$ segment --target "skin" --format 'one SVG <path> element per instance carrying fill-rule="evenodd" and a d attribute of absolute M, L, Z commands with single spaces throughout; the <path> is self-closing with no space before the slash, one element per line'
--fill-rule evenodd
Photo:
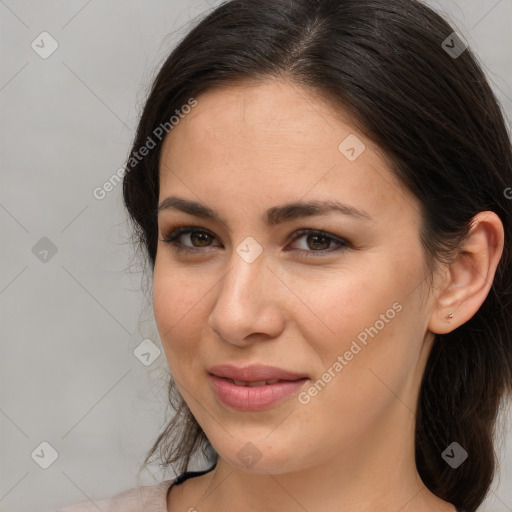
<path fill-rule="evenodd" d="M 181 394 L 220 456 L 216 469 L 172 488 L 168 496 L 168 510 L 233 511 L 412 512 L 452 512 L 456 509 L 430 492 L 421 481 L 414 462 L 414 419 L 421 380 L 435 333 L 450 332 L 475 314 L 489 291 L 503 245 L 503 227 L 493 212 L 478 213 L 467 243 L 450 266 L 441 266 L 432 274 L 428 271 L 419 238 L 420 217 L 418 201 L 396 182 L 379 149 L 353 126 L 348 115 L 309 91 L 289 82 L 269 81 L 257 84 L 244 82 L 202 93 L 196 107 L 176 125 L 165 141 L 160 160 L 160 201 L 171 195 L 203 203 L 219 212 L 225 222 L 202 219 L 176 210 L 163 210 L 158 215 L 159 240 L 154 271 L 153 293 L 155 317 L 169 367 Z M 209 384 L 207 368 L 228 361 L 240 366 L 251 363 L 270 364 L 309 375 L 308 389 L 347 351 L 360 332 L 373 325 L 397 302 L 403 307 L 349 362 L 305 405 L 295 395 L 261 412 L 240 412 L 221 405 Z M 370 221 L 334 212 L 290 221 L 269 228 L 263 221 L 263 213 L 269 208 L 295 201 L 334 199 L 368 212 Z M 201 227 L 212 235 L 205 239 L 186 233 L 178 239 L 183 245 L 197 249 L 197 254 L 177 253 L 162 240 L 178 225 Z M 357 159 L 351 162 L 337 147 L 350 134 L 355 134 L 367 147 Z M 249 264 L 235 250 L 249 236 L 260 244 L 262 253 Z M 337 246 L 333 240 L 294 234 L 302 228 L 324 231 L 349 243 L 346 248 L 332 252 Z M 236 455 L 250 441 L 262 456 L 253 467 L 243 463 Z"/>

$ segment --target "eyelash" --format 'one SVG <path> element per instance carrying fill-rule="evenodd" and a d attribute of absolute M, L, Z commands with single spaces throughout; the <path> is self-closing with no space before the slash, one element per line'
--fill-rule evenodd
<path fill-rule="evenodd" d="M 179 226 L 169 232 L 161 241 L 169 245 L 175 253 L 198 253 L 203 252 L 201 247 L 192 248 L 176 242 L 182 234 L 197 233 L 202 233 L 215 238 L 209 231 L 193 226 Z M 324 255 L 345 250 L 351 246 L 346 240 L 334 236 L 321 230 L 305 229 L 301 229 L 296 232 L 296 236 L 291 240 L 291 244 L 305 235 L 319 235 L 328 239 L 336 243 L 339 246 L 333 250 L 306 251 L 306 250 L 296 249 L 302 253 L 301 257 L 320 257 Z"/>

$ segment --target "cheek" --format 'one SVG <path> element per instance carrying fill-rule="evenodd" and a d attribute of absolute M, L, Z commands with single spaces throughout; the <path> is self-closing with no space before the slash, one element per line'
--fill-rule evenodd
<path fill-rule="evenodd" d="M 365 336 L 369 338 L 368 330 L 375 334 L 375 323 L 379 333 L 390 330 L 390 326 L 398 315 L 393 305 L 403 294 L 400 289 L 400 284 L 384 277 L 388 273 L 378 272 L 378 266 L 369 267 L 374 269 L 342 271 L 336 270 L 314 278 L 307 277 L 294 281 L 294 290 L 302 302 L 296 306 L 295 316 L 304 338 L 322 358 L 322 362 L 327 365 L 334 354 L 342 354 L 349 349 L 352 341 L 359 338 L 364 344 Z M 383 314 L 384 320 L 380 319 Z"/>
<path fill-rule="evenodd" d="M 409 279 L 394 273 L 377 271 L 378 266 L 370 267 L 377 269 L 373 272 L 353 273 L 344 279 L 327 278 L 306 293 L 307 282 L 303 282 L 302 291 L 315 315 L 307 312 L 308 321 L 301 320 L 302 336 L 314 352 L 319 364 L 315 366 L 322 374 L 315 376 L 321 380 L 318 387 L 329 396 L 328 400 L 337 400 L 355 415 L 365 414 L 361 404 L 387 399 L 387 395 L 394 396 L 390 390 L 403 389 L 417 361 L 421 346 L 421 326 L 415 324 L 419 311 L 410 292 Z"/>
<path fill-rule="evenodd" d="M 328 339 L 314 338 L 318 341 L 317 352 L 321 350 L 321 365 L 317 366 L 320 372 L 301 398 L 301 421 L 327 435 L 342 438 L 347 442 L 360 436 L 379 423 L 387 411 L 401 409 L 405 404 L 412 409 L 414 405 L 414 398 L 408 393 L 408 382 L 414 365 L 415 355 L 411 348 L 412 343 L 408 341 L 407 320 L 400 316 L 407 314 L 404 308 L 378 330 L 380 323 L 375 327 L 375 320 L 371 314 L 365 328 L 348 318 L 338 321 L 338 334 Z"/>
<path fill-rule="evenodd" d="M 172 374 L 178 376 L 180 372 L 180 367 L 193 367 L 197 365 L 198 348 L 197 344 L 202 337 L 202 331 L 207 323 L 208 314 L 207 307 L 207 294 L 211 287 L 207 282 L 200 279 L 187 280 L 183 276 L 183 271 L 171 268 L 164 268 L 156 263 L 154 272 L 153 285 L 153 305 L 156 323 L 169 366 Z"/>

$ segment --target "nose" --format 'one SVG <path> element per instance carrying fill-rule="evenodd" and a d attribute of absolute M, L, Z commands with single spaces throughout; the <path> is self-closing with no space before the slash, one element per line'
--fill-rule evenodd
<path fill-rule="evenodd" d="M 230 261 L 230 267 L 216 288 L 217 294 L 209 319 L 209 326 L 215 332 L 226 342 L 242 347 L 258 341 L 273 339 L 279 336 L 284 327 L 283 303 L 281 294 L 285 293 L 286 288 L 275 274 L 269 267 L 263 252 L 257 259 L 249 263 L 233 251 L 233 256 Z"/>

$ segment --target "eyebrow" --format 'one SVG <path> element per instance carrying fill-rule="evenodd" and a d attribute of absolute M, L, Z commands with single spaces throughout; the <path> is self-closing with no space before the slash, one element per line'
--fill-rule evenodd
<path fill-rule="evenodd" d="M 332 200 L 321 201 L 317 200 L 305 202 L 294 202 L 270 208 L 265 212 L 263 219 L 266 225 L 273 226 L 296 219 L 320 215 L 335 211 L 350 216 L 365 220 L 374 220 L 366 211 Z M 157 214 L 163 211 L 176 210 L 201 218 L 220 222 L 228 226 L 228 224 L 217 211 L 201 203 L 174 196 L 171 196 L 164 199 L 159 205 L 156 210 Z"/>

